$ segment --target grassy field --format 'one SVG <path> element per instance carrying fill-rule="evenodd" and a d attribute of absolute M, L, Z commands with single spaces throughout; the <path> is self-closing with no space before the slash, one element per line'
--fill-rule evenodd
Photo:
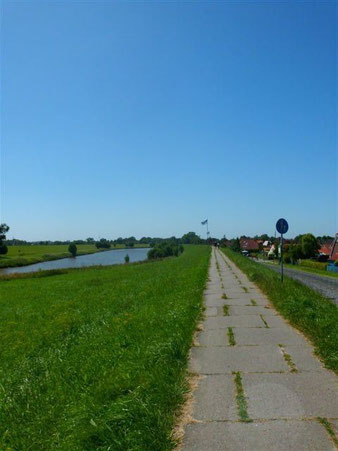
<path fill-rule="evenodd" d="M 171 434 L 177 410 L 187 389 L 186 374 L 187 357 L 193 334 L 201 312 L 203 291 L 206 281 L 210 249 L 205 246 L 187 246 L 182 255 L 157 262 L 77 270 L 63 270 L 64 274 L 49 272 L 10 280 L 0 279 L 0 402 L 0 450 L 170 450 L 174 445 Z"/>
<path fill-rule="evenodd" d="M 10 267 L 23 266 L 35 263 L 68 257 L 71 255 L 68 251 L 68 245 L 22 245 L 18 246 L 9 246 L 7 255 L 0 256 L 0 268 L 5 267 Z M 97 249 L 95 245 L 87 244 L 77 245 L 78 255 L 88 254 L 103 251 L 102 249 Z M 125 248 L 125 245 L 116 245 L 116 247 L 112 247 L 108 250 Z M 134 247 L 149 247 L 146 245 L 138 245 Z"/>
<path fill-rule="evenodd" d="M 269 268 L 264 266 L 228 249 L 221 249 L 242 271 L 246 273 L 250 280 L 257 284 L 268 297 L 277 310 L 292 324 L 306 335 L 311 340 L 315 347 L 317 353 L 328 368 L 338 371 L 338 310 L 337 306 L 313 290 L 297 281 L 285 277 L 283 285 L 281 284 L 279 275 Z"/>
<path fill-rule="evenodd" d="M 321 269 L 315 268 L 301 264 L 291 265 L 293 264 L 285 264 L 284 262 L 284 266 L 291 269 L 298 270 L 305 272 L 316 274 L 326 277 L 329 277 L 338 278 L 338 273 L 331 272 L 324 270 L 326 269 Z M 273 263 L 269 261 L 266 261 L 266 264 L 277 265 L 279 265 L 279 263 Z"/>

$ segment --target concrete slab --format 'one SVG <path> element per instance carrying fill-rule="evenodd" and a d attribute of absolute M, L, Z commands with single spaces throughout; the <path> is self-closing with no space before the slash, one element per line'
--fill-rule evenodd
<path fill-rule="evenodd" d="M 260 316 L 250 315 L 238 315 L 234 316 L 214 317 L 205 318 L 204 326 L 205 329 L 213 329 L 233 327 L 246 327 L 250 328 L 255 327 L 264 327 L 264 324 Z"/>
<path fill-rule="evenodd" d="M 329 417 L 338 418 L 338 399 L 337 394 L 336 379 L 334 375 L 324 371 L 322 372 L 315 372 L 284 374 L 243 374 L 242 379 L 245 392 L 247 396 L 248 408 L 249 418 L 256 419 L 291 418 L 306 418 Z"/>
<path fill-rule="evenodd" d="M 216 317 L 218 313 L 217 308 L 218 307 L 207 307 L 204 313 L 205 315 L 209 317 L 210 316 L 214 317 L 215 315 Z"/>
<path fill-rule="evenodd" d="M 286 344 L 299 345 L 305 345 L 305 340 L 301 337 L 294 331 L 287 331 L 286 333 L 284 329 L 270 328 L 253 328 L 239 327 L 234 330 L 236 339 L 236 345 L 260 345 L 264 344 L 277 345 L 281 344 L 286 345 Z"/>
<path fill-rule="evenodd" d="M 207 307 L 222 307 L 226 301 L 227 300 L 222 299 L 220 294 L 206 299 L 204 305 Z"/>
<path fill-rule="evenodd" d="M 247 346 L 239 347 L 235 346 L 221 347 L 199 347 L 193 348 L 191 353 L 190 368 L 192 372 L 203 374 L 230 374 L 234 371 L 251 372 L 283 372 L 290 371 L 282 355 L 278 346 L 266 345 L 260 346 Z"/>
<path fill-rule="evenodd" d="M 276 311 L 267 307 L 255 306 L 235 306 L 231 307 L 231 315 L 265 315 L 269 316 L 270 315 L 277 315 Z"/>
<path fill-rule="evenodd" d="M 250 423 L 216 422 L 196 424 L 187 425 L 183 448 L 186 451 L 300 451 L 332 451 L 335 449 L 325 430 L 318 422 L 312 421 L 285 421 L 281 420 L 261 423 Z"/>
<path fill-rule="evenodd" d="M 200 346 L 227 346 L 229 345 L 229 341 L 226 329 L 216 329 L 212 330 L 205 330 L 199 333 L 197 337 L 197 340 Z"/>
<path fill-rule="evenodd" d="M 244 296 L 238 297 L 233 297 L 229 296 L 226 300 L 226 301 L 229 305 L 240 306 L 249 306 L 253 305 L 251 304 L 251 297 L 250 296 L 242 297 Z M 253 299 L 255 299 L 257 303 L 257 305 L 263 307 L 266 305 L 268 305 L 262 301 L 257 301 L 258 300 L 256 298 L 252 298 Z"/>
<path fill-rule="evenodd" d="M 196 390 L 194 393 L 195 401 L 192 415 L 195 420 L 204 421 L 213 421 L 234 420 L 238 419 L 234 379 L 233 375 L 214 375 L 210 376 L 206 376 L 200 381 Z"/>
<path fill-rule="evenodd" d="M 272 318 L 269 318 L 269 327 L 274 328 L 286 328 L 290 330 L 294 329 L 280 316 L 276 316 Z"/>
<path fill-rule="evenodd" d="M 313 353 L 313 348 L 307 344 L 306 340 L 298 334 L 297 335 L 301 341 L 302 339 L 304 343 L 302 346 L 293 346 L 285 343 L 284 350 L 290 355 L 292 360 L 296 366 L 298 370 L 303 371 L 319 371 L 324 368 L 321 363 L 317 357 Z M 276 328 L 272 330 L 277 330 Z"/>

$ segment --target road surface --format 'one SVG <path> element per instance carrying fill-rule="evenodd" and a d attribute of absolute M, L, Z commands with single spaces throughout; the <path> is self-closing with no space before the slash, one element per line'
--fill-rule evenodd
<path fill-rule="evenodd" d="M 299 281 L 322 294 L 323 295 L 338 304 L 338 279 L 331 277 L 327 276 L 323 276 L 316 274 L 288 268 L 284 268 L 284 273 L 291 278 Z M 280 272 L 280 266 L 265 263 L 267 266 L 277 272 Z"/>

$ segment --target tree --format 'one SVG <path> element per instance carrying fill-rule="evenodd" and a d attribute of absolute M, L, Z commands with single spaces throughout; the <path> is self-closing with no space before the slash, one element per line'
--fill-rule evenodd
<path fill-rule="evenodd" d="M 9 230 L 9 226 L 7 224 L 3 223 L 1 224 L 0 225 L 0 254 L 5 255 L 3 254 L 7 254 L 8 250 L 8 248 L 6 244 L 5 243 L 6 238 L 6 234 Z"/>
<path fill-rule="evenodd" d="M 231 240 L 231 244 L 230 249 L 236 252 L 240 252 L 241 249 L 240 242 L 239 238 L 236 238 Z"/>
<path fill-rule="evenodd" d="M 299 244 L 290 244 L 288 248 L 288 254 L 290 258 L 292 264 L 295 264 L 299 259 L 303 257 L 302 246 Z"/>
<path fill-rule="evenodd" d="M 303 235 L 301 239 L 301 246 L 302 252 L 305 258 L 309 258 L 314 257 L 317 255 L 319 247 L 320 247 L 318 243 L 316 238 L 312 234 L 308 233 L 308 234 Z"/>
<path fill-rule="evenodd" d="M 101 240 L 95 243 L 97 244 L 95 244 L 98 249 L 101 248 L 107 248 L 107 249 L 111 247 L 111 245 L 109 241 L 103 238 L 101 239 L 99 239 Z"/>
<path fill-rule="evenodd" d="M 181 240 L 183 244 L 201 244 L 201 238 L 194 232 L 188 232 L 182 236 Z"/>
<path fill-rule="evenodd" d="M 77 247 L 75 243 L 71 243 L 68 248 L 68 251 L 71 253 L 72 257 L 76 257 L 77 253 Z"/>
<path fill-rule="evenodd" d="M 89 236 L 86 240 L 88 244 L 95 244 L 95 242 L 94 238 L 90 237 Z"/>

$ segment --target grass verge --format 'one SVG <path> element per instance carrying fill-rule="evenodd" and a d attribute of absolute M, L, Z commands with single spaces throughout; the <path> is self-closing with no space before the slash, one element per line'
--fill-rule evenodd
<path fill-rule="evenodd" d="M 320 356 L 327 367 L 336 371 L 338 370 L 338 310 L 337 306 L 315 291 L 295 280 L 285 277 L 283 285 L 279 279 L 279 275 L 269 268 L 242 256 L 228 249 L 221 249 L 243 272 L 245 272 L 250 280 L 259 286 L 262 291 L 267 295 L 274 306 L 290 323 L 300 330 L 311 340 L 315 347 L 316 353 Z"/>
<path fill-rule="evenodd" d="M 103 268 L 91 268 L 43 277 L 29 277 L 0 281 L 0 408 L 0 449 L 128 450 L 153 449 L 169 450 L 175 446 L 171 434 L 177 411 L 187 390 L 186 367 L 188 354 L 196 324 L 201 314 L 203 294 L 207 274 L 210 249 L 205 246 L 188 246 L 180 257 L 144 264 L 134 264 Z"/>
<path fill-rule="evenodd" d="M 335 445 L 338 447 L 338 439 L 335 433 L 332 425 L 326 418 L 318 417 L 318 421 L 323 425 L 331 437 Z"/>

